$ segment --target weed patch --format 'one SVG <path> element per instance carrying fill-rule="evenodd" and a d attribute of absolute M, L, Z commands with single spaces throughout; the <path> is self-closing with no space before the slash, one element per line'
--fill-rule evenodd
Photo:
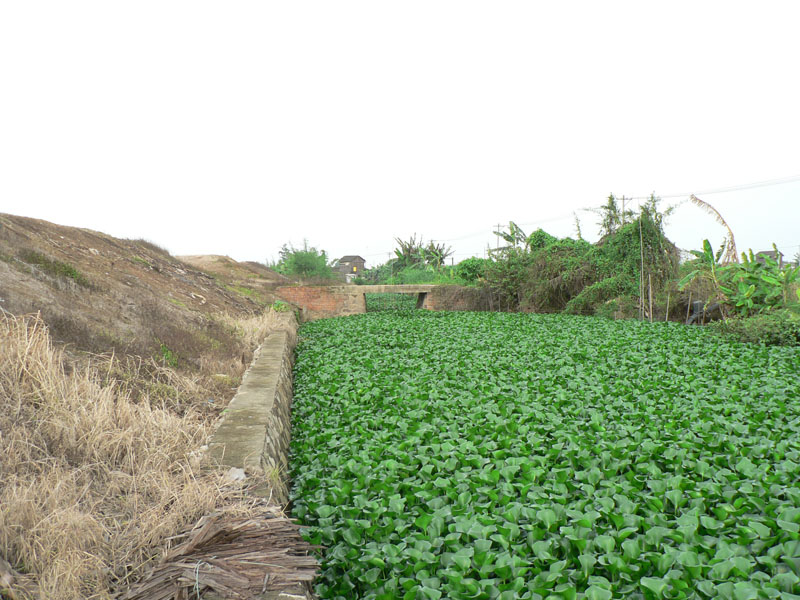
<path fill-rule="evenodd" d="M 86 288 L 91 288 L 93 287 L 90 281 L 72 265 L 56 260 L 36 251 L 27 249 L 23 249 L 18 252 L 18 256 L 19 260 L 36 267 L 45 273 L 53 277 L 70 279 L 80 286 Z"/>
<path fill-rule="evenodd" d="M 133 262 L 141 265 L 147 268 L 152 269 L 156 269 L 153 264 L 152 264 L 148 261 L 142 258 L 137 256 L 133 256 L 131 259 Z"/>

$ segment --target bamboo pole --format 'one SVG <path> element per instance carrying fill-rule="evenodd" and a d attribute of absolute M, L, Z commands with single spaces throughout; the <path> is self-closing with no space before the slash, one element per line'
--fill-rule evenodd
<path fill-rule="evenodd" d="M 668 295 L 666 308 L 665 317 L 665 322 L 668 322 L 669 313 L 670 301 L 670 293 L 668 290 Z"/>
<path fill-rule="evenodd" d="M 689 318 L 690 316 L 690 312 L 692 304 L 691 302 L 692 298 L 692 293 L 690 289 L 690 291 L 689 298 L 687 307 L 687 311 L 686 322 L 688 323 Z"/>
<path fill-rule="evenodd" d="M 640 320 L 644 320 L 644 280 L 643 282 L 644 272 L 643 264 L 644 260 L 643 243 L 642 227 L 641 220 L 642 218 L 640 213 L 639 220 L 640 246 L 640 308 Z"/>
<path fill-rule="evenodd" d="M 652 284 L 651 275 L 652 274 L 648 273 L 648 282 L 649 304 L 649 319 L 652 324 L 654 318 L 653 309 L 653 305 Z"/>

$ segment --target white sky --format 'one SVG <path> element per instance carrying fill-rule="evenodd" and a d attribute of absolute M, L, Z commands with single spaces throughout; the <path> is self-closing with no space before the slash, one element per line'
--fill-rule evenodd
<path fill-rule="evenodd" d="M 373 265 L 389 258 L 395 236 L 450 240 L 457 260 L 482 253 L 496 224 L 514 220 L 529 232 L 539 225 L 555 235 L 574 235 L 573 211 L 578 211 L 585 238 L 595 241 L 597 216 L 579 209 L 603 204 L 608 194 L 635 196 L 694 192 L 717 207 L 733 228 L 740 249 L 768 249 L 774 241 L 790 257 L 800 249 L 800 2 L 627 2 L 319 1 L 24 1 L 0 0 L 0 211 L 157 242 L 176 254 L 215 253 L 258 262 L 276 257 L 282 243 L 308 241 L 333 257 L 359 253 Z M 682 248 L 699 248 L 704 236 L 719 244 L 723 229 L 697 208 L 685 203 L 671 220 L 667 233 Z M 793 182 L 705 196 L 702 191 L 790 177 Z"/>

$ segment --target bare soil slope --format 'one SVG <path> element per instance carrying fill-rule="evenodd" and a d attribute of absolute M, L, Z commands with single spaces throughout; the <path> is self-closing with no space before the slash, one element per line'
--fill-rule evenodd
<path fill-rule="evenodd" d="M 94 352 L 116 351 L 131 354 L 161 357 L 188 367 L 209 354 L 231 356 L 231 337 L 213 316 L 221 314 L 243 316 L 260 312 L 270 299 L 269 289 L 281 276 L 256 263 L 238 263 L 226 257 L 191 257 L 193 264 L 182 261 L 155 245 L 144 240 L 123 240 L 95 231 L 57 225 L 44 221 L 0 213 L 0 308 L 17 315 L 40 312 L 55 340 L 69 344 L 76 349 Z M 218 269 L 219 259 L 224 259 L 225 270 Z"/>
<path fill-rule="evenodd" d="M 271 303 L 276 299 L 273 292 L 276 287 L 289 283 L 293 281 L 262 264 L 252 261 L 238 262 L 228 256 L 214 255 L 184 255 L 176 257 L 181 261 L 203 272 L 211 274 L 225 285 L 227 289 L 243 295 L 261 303 Z"/>

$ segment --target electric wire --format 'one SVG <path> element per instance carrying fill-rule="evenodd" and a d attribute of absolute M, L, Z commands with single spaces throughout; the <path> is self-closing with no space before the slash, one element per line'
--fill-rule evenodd
<path fill-rule="evenodd" d="M 679 193 L 660 195 L 654 195 L 656 199 L 665 199 L 684 198 L 686 202 L 691 195 L 708 195 L 753 189 L 796 182 L 800 180 L 800 175 L 794 175 L 785 177 L 723 187 L 713 188 L 695 192 Z M 572 218 L 579 212 L 596 212 L 599 207 L 585 207 L 576 209 L 567 214 L 523 223 L 519 224 L 525 227 L 560 221 Z M 431 242 L 449 243 L 480 236 L 489 236 L 496 233 L 493 229 L 487 233 L 486 229 L 450 238 L 442 239 L 430 239 Z M 622 196 L 625 200 L 638 201 L 649 200 L 652 196 Z M 391 257 L 393 251 L 365 255 L 371 257 L 387 255 Z M 800 247 L 800 245 L 780 245 L 784 248 L 791 248 Z M 455 253 L 454 255 L 474 255 L 470 253 Z M 682 202 L 675 206 L 681 206 Z"/>

